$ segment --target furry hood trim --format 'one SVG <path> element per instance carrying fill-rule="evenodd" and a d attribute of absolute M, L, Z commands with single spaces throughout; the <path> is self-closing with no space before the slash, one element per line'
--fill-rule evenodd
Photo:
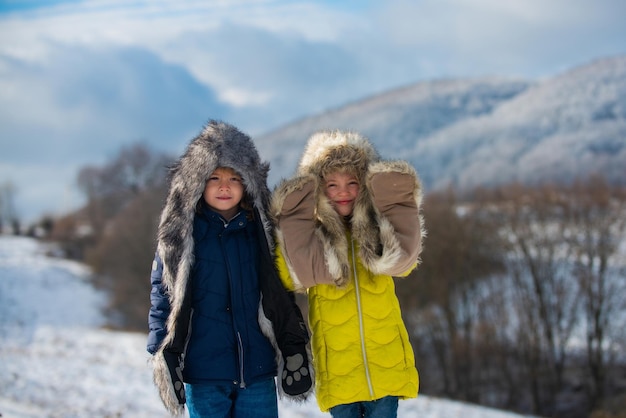
<path fill-rule="evenodd" d="M 266 183 L 270 163 L 262 162 L 251 138 L 233 126 L 219 121 L 210 121 L 197 137 L 193 139 L 182 156 L 171 169 L 169 190 L 158 228 L 158 243 L 157 250 L 164 263 L 163 283 L 170 290 L 185 290 L 178 284 L 186 281 L 193 255 L 193 239 L 192 230 L 197 201 L 201 199 L 207 180 L 217 167 L 230 167 L 242 176 L 246 194 L 259 212 L 266 227 L 267 238 L 271 239 L 264 213 L 269 201 L 270 193 Z"/>
<path fill-rule="evenodd" d="M 318 283 L 333 283 L 338 286 L 344 286 L 350 279 L 349 248 L 344 220 L 334 209 L 325 194 L 325 177 L 329 172 L 341 171 L 355 176 L 359 182 L 359 193 L 355 201 L 350 223 L 352 236 L 359 245 L 358 256 L 364 266 L 374 274 L 404 275 L 416 267 L 421 249 L 421 238 L 425 234 L 421 212 L 422 189 L 419 178 L 414 168 L 406 161 L 383 160 L 368 139 L 355 132 L 343 131 L 322 131 L 314 134 L 309 138 L 295 176 L 288 180 L 284 180 L 276 187 L 272 200 L 272 215 L 279 226 L 276 229 L 277 242 L 282 248 L 295 289 L 301 291 Z M 313 200 L 313 223 L 293 218 L 289 224 L 290 231 L 285 230 L 288 224 L 281 220 L 284 205 L 289 196 L 302 193 L 311 184 Z M 286 235 L 295 236 L 314 233 L 323 249 L 319 252 L 323 257 L 330 281 L 322 274 L 311 272 L 307 266 L 316 263 L 315 257 L 307 260 L 305 254 L 313 254 L 310 248 L 289 248 L 285 250 Z M 301 200 L 300 206 L 308 204 L 306 200 Z"/>
<path fill-rule="evenodd" d="M 322 131 L 314 134 L 309 138 L 298 168 L 298 175 L 313 174 L 322 177 L 335 170 L 343 170 L 354 175 L 364 185 L 365 175 L 370 164 L 380 160 L 380 156 L 369 141 L 358 133 L 337 131 Z"/>

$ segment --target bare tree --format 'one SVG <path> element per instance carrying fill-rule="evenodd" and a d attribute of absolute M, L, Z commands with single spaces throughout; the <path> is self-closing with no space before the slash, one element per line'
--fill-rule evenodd
<path fill-rule="evenodd" d="M 572 200 L 568 206 L 568 219 L 572 226 L 572 232 L 568 238 L 568 243 L 574 251 L 574 272 L 582 298 L 582 325 L 585 331 L 586 354 L 590 377 L 587 386 L 591 406 L 596 407 L 605 396 L 605 389 L 608 382 L 608 372 L 615 355 L 620 331 L 624 323 L 618 320 L 626 308 L 624 294 L 626 294 L 626 255 L 620 248 L 626 235 L 626 191 L 609 185 L 601 178 L 592 178 L 586 182 L 576 182 L 571 189 Z"/>
<path fill-rule="evenodd" d="M 146 317 L 149 307 L 149 294 L 150 290 L 149 277 L 151 262 L 154 255 L 156 231 L 159 215 L 165 195 L 164 186 L 147 190 L 140 194 L 112 219 L 103 236 L 94 249 L 88 253 L 87 262 L 93 267 L 99 277 L 98 283 L 110 293 L 110 314 L 116 327 L 141 331 L 146 330 Z"/>
<path fill-rule="evenodd" d="M 5 229 L 11 228 L 13 234 L 19 234 L 20 225 L 19 220 L 15 206 L 15 199 L 16 189 L 11 181 L 6 181 L 0 185 L 0 233 Z"/>
<path fill-rule="evenodd" d="M 170 164 L 172 159 L 164 154 L 155 152 L 144 144 L 138 143 L 122 148 L 113 160 L 102 166 L 85 166 L 79 172 L 77 179 L 78 186 L 88 200 L 85 210 L 94 235 L 100 237 L 108 221 L 112 218 L 140 193 L 151 188 L 158 187 L 166 181 L 167 171 L 166 166 Z"/>
<path fill-rule="evenodd" d="M 518 337 L 527 368 L 529 385 L 535 413 L 550 413 L 554 411 L 544 409 L 544 405 L 554 405 L 557 394 L 563 388 L 563 375 L 567 354 L 567 347 L 578 319 L 577 311 L 580 300 L 578 288 L 572 285 L 572 274 L 567 261 L 572 259 L 572 249 L 564 243 L 571 232 L 566 217 L 565 201 L 562 193 L 549 186 L 531 188 L 518 185 L 508 187 L 501 192 L 505 203 L 502 208 L 507 217 L 501 232 L 508 241 L 510 273 L 517 296 L 514 306 L 518 315 L 520 327 Z"/>
<path fill-rule="evenodd" d="M 473 402 L 483 401 L 480 381 L 484 372 L 478 367 L 476 329 L 481 327 L 478 301 L 484 297 L 482 279 L 502 268 L 497 249 L 497 234 L 483 218 L 471 215 L 475 208 L 459 204 L 455 192 L 450 190 L 445 193 L 428 195 L 424 204 L 424 216 L 428 233 L 420 267 L 414 274 L 415 279 L 398 282 L 399 295 L 404 305 L 417 307 L 412 314 L 407 315 L 407 320 L 418 332 L 413 335 L 420 345 L 418 351 L 433 359 L 444 395 Z"/>
<path fill-rule="evenodd" d="M 424 211 L 428 235 L 420 266 L 411 279 L 398 281 L 398 291 L 417 354 L 418 367 L 426 371 L 422 376 L 422 387 L 428 393 L 536 414 L 555 417 L 582 418 L 623 394 L 624 353 L 626 346 L 626 246 L 626 189 L 610 186 L 598 178 L 569 185 L 533 187 L 511 184 L 499 189 L 476 191 L 471 198 L 462 200 L 452 192 L 426 196 Z"/>
<path fill-rule="evenodd" d="M 491 194 L 491 199 L 502 222 L 500 230 L 508 255 L 507 263 L 512 293 L 509 305 L 516 319 L 509 327 L 516 330 L 515 339 L 524 374 L 532 404 L 532 412 L 549 415 L 564 413 L 571 415 L 571 411 L 557 410 L 558 398 L 568 392 L 572 373 L 582 377 L 588 389 L 589 401 L 578 399 L 576 405 L 579 414 L 589 411 L 605 396 L 608 366 L 619 337 L 619 319 L 624 317 L 624 254 L 618 251 L 624 240 L 625 223 L 624 190 L 610 187 L 601 179 L 591 179 L 571 186 L 552 186 L 534 187 L 510 185 Z M 582 371 L 577 361 L 577 341 L 585 341 L 588 372 Z M 565 381 L 569 370 L 570 382 Z"/>
<path fill-rule="evenodd" d="M 111 292 L 112 298 L 112 312 L 116 312 L 118 325 L 135 329 L 145 329 L 146 303 L 137 303 L 140 297 L 147 301 L 146 277 L 154 248 L 153 241 L 156 234 L 156 221 L 161 210 L 168 171 L 172 158 L 160 153 L 156 153 L 143 144 L 136 144 L 121 149 L 117 156 L 105 165 L 84 167 L 78 175 L 78 182 L 88 201 L 85 211 L 93 233 L 84 252 L 87 263 L 92 266 L 100 278 L 99 284 Z"/>

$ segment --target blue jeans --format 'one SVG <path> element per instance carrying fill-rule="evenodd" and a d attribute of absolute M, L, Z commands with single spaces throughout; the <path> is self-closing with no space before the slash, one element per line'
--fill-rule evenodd
<path fill-rule="evenodd" d="M 278 411 L 276 389 L 274 378 L 250 385 L 245 388 L 241 388 L 236 385 L 190 384 L 185 384 L 186 394 L 186 403 L 190 418 L 278 418 Z"/>
<path fill-rule="evenodd" d="M 392 396 L 388 396 L 374 401 L 366 401 L 340 405 L 331 408 L 330 412 L 333 418 L 397 418 L 398 402 L 398 397 Z"/>

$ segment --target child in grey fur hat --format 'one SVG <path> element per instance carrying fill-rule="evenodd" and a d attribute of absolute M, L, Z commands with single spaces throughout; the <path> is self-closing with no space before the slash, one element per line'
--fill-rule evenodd
<path fill-rule="evenodd" d="M 147 350 L 153 355 L 154 381 L 164 404 L 171 414 L 182 415 L 186 403 L 190 417 L 234 417 L 277 418 L 276 375 L 280 378 L 279 393 L 296 400 L 304 400 L 312 390 L 312 373 L 307 345 L 309 336 L 300 311 L 292 294 L 283 287 L 275 269 L 273 251 L 273 231 L 266 212 L 270 195 L 266 182 L 269 165 L 261 161 L 252 140 L 233 126 L 212 120 L 191 143 L 172 169 L 169 189 L 158 227 L 157 246 L 151 277 L 152 290 Z"/>

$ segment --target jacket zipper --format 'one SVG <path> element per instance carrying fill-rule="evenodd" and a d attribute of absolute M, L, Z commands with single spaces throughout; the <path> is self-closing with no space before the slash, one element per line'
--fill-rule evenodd
<path fill-rule="evenodd" d="M 239 369 L 240 375 L 240 380 L 239 387 L 241 388 L 245 388 L 246 384 L 244 378 L 244 354 L 243 345 L 240 333 L 238 331 L 237 333 L 237 337 L 239 352 L 239 361 L 240 365 Z"/>
<path fill-rule="evenodd" d="M 240 332 L 236 330 L 237 343 L 238 347 L 239 371 L 239 388 L 246 388 L 246 383 L 244 377 L 244 349 L 242 340 Z M 230 222 L 238 216 L 240 212 L 229 220 L 222 219 L 223 224 L 225 229 L 229 226 Z M 234 321 L 234 316 L 232 310 L 230 315 L 233 315 L 233 324 L 237 330 L 237 326 Z M 220 233 L 220 242 L 222 241 Z M 230 271 L 229 267 L 227 262 L 227 267 Z M 231 289 L 231 296 L 232 294 L 232 287 Z M 231 276 L 229 270 L 229 276 Z"/>
<path fill-rule="evenodd" d="M 353 277 L 354 277 L 359 324 L 362 355 L 364 363 L 365 373 L 369 391 L 371 397 L 374 398 L 374 393 L 372 385 L 371 378 L 365 344 L 364 332 L 363 315 L 362 309 L 358 275 L 357 273 L 355 255 L 354 240 L 350 237 L 351 242 L 352 262 Z"/>

